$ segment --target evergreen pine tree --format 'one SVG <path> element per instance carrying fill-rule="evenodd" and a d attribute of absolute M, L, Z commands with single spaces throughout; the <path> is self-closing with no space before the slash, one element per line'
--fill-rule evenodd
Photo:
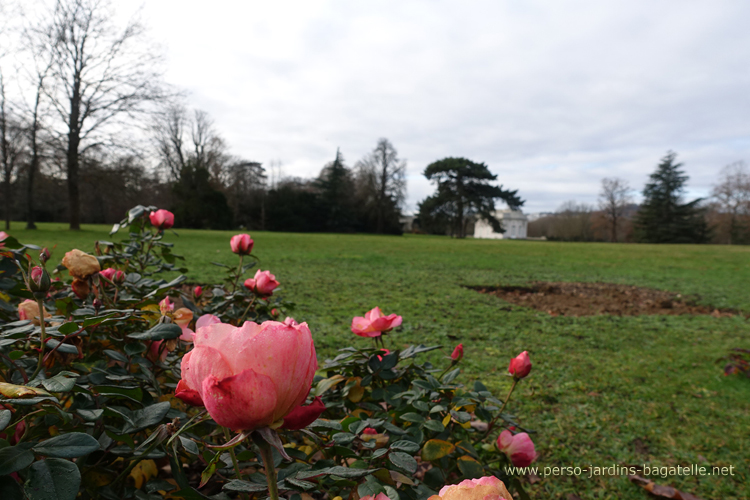
<path fill-rule="evenodd" d="M 343 157 L 337 148 L 335 160 L 324 167 L 321 172 L 317 184 L 320 194 L 320 200 L 324 211 L 322 215 L 325 222 L 325 230 L 332 232 L 353 232 L 356 221 L 354 201 L 354 184 L 351 171 L 345 166 Z"/>
<path fill-rule="evenodd" d="M 648 243 L 706 243 L 711 236 L 705 217 L 705 211 L 697 205 L 703 200 L 697 199 L 687 203 L 683 203 L 684 186 L 689 177 L 681 170 L 682 164 L 675 161 L 677 154 L 670 151 L 660 162 L 643 191 L 644 200 L 635 219 L 635 234 L 638 241 Z"/>

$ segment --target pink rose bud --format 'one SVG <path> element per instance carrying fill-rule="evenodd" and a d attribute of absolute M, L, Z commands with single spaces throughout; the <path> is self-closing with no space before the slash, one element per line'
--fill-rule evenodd
<path fill-rule="evenodd" d="M 41 251 L 39 257 L 40 260 L 42 264 L 46 264 L 46 262 L 50 259 L 51 255 L 49 249 L 45 246 Z"/>
<path fill-rule="evenodd" d="M 241 327 L 220 323 L 198 326 L 194 340 L 194 347 L 182 359 L 182 378 L 176 387 L 176 396 L 190 404 L 204 406 L 216 423 L 236 431 L 249 431 L 277 423 L 306 401 L 317 366 L 317 359 L 311 333 L 306 323 L 290 325 L 269 320 L 260 325 L 247 320 Z"/>
<path fill-rule="evenodd" d="M 268 271 L 257 270 L 254 278 L 249 279 L 245 281 L 244 286 L 255 293 L 261 296 L 270 296 L 280 283 L 276 281 L 275 276 Z"/>
<path fill-rule="evenodd" d="M 114 268 L 108 268 L 101 271 L 100 270 L 99 275 L 103 277 L 112 282 L 114 279 L 115 273 L 118 271 Z M 105 286 L 109 284 L 105 280 Z"/>
<path fill-rule="evenodd" d="M 463 349 L 463 345 L 462 343 L 457 345 L 451 355 L 451 359 L 454 361 L 460 361 L 463 357 L 464 354 Z"/>
<path fill-rule="evenodd" d="M 167 344 L 166 345 L 162 339 L 158 341 L 151 341 L 148 352 L 146 354 L 146 358 L 155 363 L 159 361 L 164 362 L 170 351 Z"/>
<path fill-rule="evenodd" d="M 74 279 L 71 285 L 71 289 L 78 298 L 84 300 L 87 298 L 90 293 L 90 288 L 88 282 L 83 280 L 78 279 Z"/>
<path fill-rule="evenodd" d="M 494 476 L 487 476 L 477 479 L 467 479 L 456 485 L 446 485 L 440 490 L 439 495 L 434 495 L 428 498 L 428 500 L 512 500 L 513 498 L 506 488 L 503 482 Z"/>
<path fill-rule="evenodd" d="M 120 270 L 117 270 L 114 274 L 112 281 L 113 281 L 115 285 L 119 285 L 123 284 L 126 278 L 126 276 L 124 272 Z"/>
<path fill-rule="evenodd" d="M 366 427 L 362 432 L 363 434 L 370 435 L 374 435 L 378 434 L 377 430 L 373 428 L 369 427 Z"/>
<path fill-rule="evenodd" d="M 530 361 L 529 356 L 527 351 L 524 351 L 516 357 L 511 359 L 508 370 L 514 377 L 519 380 L 526 377 L 530 373 L 532 366 Z"/>
<path fill-rule="evenodd" d="M 280 312 L 277 308 L 273 308 L 270 312 L 270 315 L 274 318 L 278 318 L 279 314 L 280 316 Z"/>
<path fill-rule="evenodd" d="M 149 218 L 150 221 L 153 226 L 161 230 L 172 228 L 174 224 L 174 214 L 169 211 L 162 209 L 150 213 Z"/>
<path fill-rule="evenodd" d="M 99 310 L 102 306 L 102 302 L 97 298 L 98 299 L 94 299 L 92 304 L 96 312 L 98 313 Z"/>
<path fill-rule="evenodd" d="M 282 428 L 290 430 L 299 430 L 305 428 L 321 416 L 320 415 L 326 410 L 325 404 L 322 401 L 320 397 L 316 397 L 310 405 L 303 406 L 301 405 L 292 410 L 289 414 L 284 417 L 284 421 Z"/>
<path fill-rule="evenodd" d="M 387 332 L 402 324 L 402 317 L 395 314 L 384 316 L 379 307 L 376 307 L 361 317 L 354 317 L 352 321 L 351 329 L 354 334 L 364 337 L 379 337 L 383 333 Z"/>
<path fill-rule="evenodd" d="M 237 234 L 231 238 L 230 242 L 230 246 L 233 253 L 240 255 L 249 255 L 252 250 L 254 242 L 251 238 L 249 234 Z"/>
<path fill-rule="evenodd" d="M 360 498 L 360 500 L 392 500 L 388 496 L 382 493 L 378 493 L 376 496 L 368 495 L 365 496 Z"/>
<path fill-rule="evenodd" d="M 504 430 L 499 436 L 497 440 L 497 445 L 500 450 L 508 456 L 514 466 L 519 467 L 527 467 L 535 460 L 536 454 L 534 445 L 528 434 L 524 432 L 514 435 L 508 430 Z"/>
<path fill-rule="evenodd" d="M 195 298 L 199 298 L 202 295 L 203 291 L 202 287 L 200 286 L 196 286 L 193 291 L 194 296 Z"/>
<path fill-rule="evenodd" d="M 39 266 L 34 266 L 36 267 L 33 267 L 30 273 L 30 277 L 33 282 L 38 284 L 42 277 L 43 273 L 43 269 Z"/>
<path fill-rule="evenodd" d="M 163 299 L 163 300 L 159 302 L 159 306 L 162 316 L 165 316 L 170 312 L 174 310 L 174 303 L 171 302 L 169 296 L 168 296 Z"/>
<path fill-rule="evenodd" d="M 44 298 L 51 287 L 51 281 L 48 273 L 41 266 L 34 266 L 29 273 L 29 290 L 34 293 L 35 298 Z"/>

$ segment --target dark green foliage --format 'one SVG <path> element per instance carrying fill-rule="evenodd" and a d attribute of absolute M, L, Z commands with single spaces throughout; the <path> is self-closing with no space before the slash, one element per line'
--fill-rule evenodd
<path fill-rule="evenodd" d="M 437 192 L 420 203 L 419 217 L 422 227 L 429 228 L 430 232 L 440 233 L 443 228 L 449 229 L 452 235 L 465 238 L 467 225 L 472 217 L 477 216 L 489 222 L 496 232 L 503 232 L 501 224 L 494 216 L 495 200 L 499 199 L 503 201 L 513 210 L 520 208 L 525 203 L 517 194 L 517 190 L 510 191 L 489 183 L 497 179 L 497 175 L 491 173 L 486 165 L 463 158 L 448 157 L 428 165 L 424 172 L 425 177 L 437 184 Z"/>
<path fill-rule="evenodd" d="M 683 204 L 684 187 L 689 177 L 681 170 L 682 163 L 675 163 L 676 153 L 668 152 L 657 167 L 643 191 L 644 200 L 634 221 L 636 240 L 645 243 L 706 243 L 711 236 L 705 217 L 705 210 L 698 206 L 702 199 L 698 199 Z"/>
<path fill-rule="evenodd" d="M 317 182 L 320 200 L 323 211 L 320 215 L 324 221 L 324 227 L 326 231 L 335 232 L 352 232 L 356 226 L 354 188 L 354 183 L 350 169 L 345 166 L 342 154 L 337 150 L 334 161 L 326 165 L 321 172 Z"/>
<path fill-rule="evenodd" d="M 273 231 L 310 232 L 316 232 L 323 231 L 326 227 L 324 218 L 325 208 L 316 191 L 309 186 L 301 182 L 295 182 L 289 181 L 268 192 L 266 207 L 266 228 Z"/>
<path fill-rule="evenodd" d="M 182 170 L 180 179 L 172 187 L 174 204 L 172 210 L 180 227 L 203 229 L 228 229 L 233 226 L 232 213 L 227 203 L 226 196 L 211 185 L 209 172 L 204 168 L 196 168 L 189 166 Z"/>

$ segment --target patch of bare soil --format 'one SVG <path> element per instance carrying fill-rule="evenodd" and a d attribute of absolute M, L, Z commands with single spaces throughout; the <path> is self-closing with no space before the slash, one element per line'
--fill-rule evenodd
<path fill-rule="evenodd" d="M 479 292 L 494 295 L 508 302 L 542 311 L 554 316 L 580 316 L 603 315 L 631 316 L 640 315 L 710 315 L 716 317 L 725 317 L 741 314 L 735 310 L 713 308 L 697 304 L 694 299 L 670 292 L 627 285 L 596 283 L 534 282 L 528 286 L 470 287 Z"/>

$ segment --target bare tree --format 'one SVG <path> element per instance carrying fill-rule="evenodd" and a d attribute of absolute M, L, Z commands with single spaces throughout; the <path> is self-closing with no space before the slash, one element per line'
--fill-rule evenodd
<path fill-rule="evenodd" d="M 162 168 L 171 179 L 178 180 L 186 168 L 206 169 L 211 175 L 212 180 L 218 184 L 225 185 L 231 183 L 229 167 L 243 161 L 232 158 L 228 153 L 225 141 L 218 135 L 208 114 L 200 110 L 195 110 L 192 118 L 188 118 L 188 112 L 182 105 L 171 103 L 163 112 L 158 115 L 153 128 L 157 154 Z"/>
<path fill-rule="evenodd" d="M 625 180 L 618 178 L 604 178 L 602 181 L 602 187 L 599 196 L 599 207 L 607 221 L 610 231 L 610 237 L 612 242 L 618 242 L 618 228 L 620 227 L 622 218 L 628 204 L 632 202 L 631 189 Z"/>
<path fill-rule="evenodd" d="M 380 138 L 374 150 L 355 165 L 357 172 L 360 188 L 366 191 L 364 196 L 370 199 L 376 214 L 376 233 L 384 232 L 387 215 L 389 211 L 400 208 L 405 198 L 406 184 L 405 177 L 406 161 L 399 159 L 397 151 L 387 139 Z"/>
<path fill-rule="evenodd" d="M 10 229 L 13 194 L 11 184 L 14 174 L 17 174 L 24 150 L 23 137 L 23 130 L 16 117 L 11 116 L 8 102 L 6 97 L 5 84 L 2 71 L 0 71 L 0 162 L 3 170 L 4 204 L 5 229 Z"/>
<path fill-rule="evenodd" d="M 741 228 L 740 217 L 750 214 L 750 173 L 744 161 L 738 161 L 724 167 L 719 175 L 719 182 L 714 186 L 711 194 L 718 202 L 720 211 L 728 215 L 728 241 L 730 245 L 739 239 L 739 235 Z"/>
<path fill-rule="evenodd" d="M 61 132 L 65 139 L 70 229 L 80 229 L 80 207 L 79 174 L 80 157 L 88 148 L 100 146 L 114 140 L 114 130 L 126 120 L 144 111 L 149 103 L 162 98 L 160 57 L 152 48 L 143 44 L 145 31 L 137 19 L 131 19 L 122 30 L 113 25 L 113 6 L 108 0 L 58 0 L 51 15 L 50 28 L 37 31 L 41 43 L 45 44 L 54 61 L 49 85 L 45 86 L 46 92 L 63 125 Z"/>

